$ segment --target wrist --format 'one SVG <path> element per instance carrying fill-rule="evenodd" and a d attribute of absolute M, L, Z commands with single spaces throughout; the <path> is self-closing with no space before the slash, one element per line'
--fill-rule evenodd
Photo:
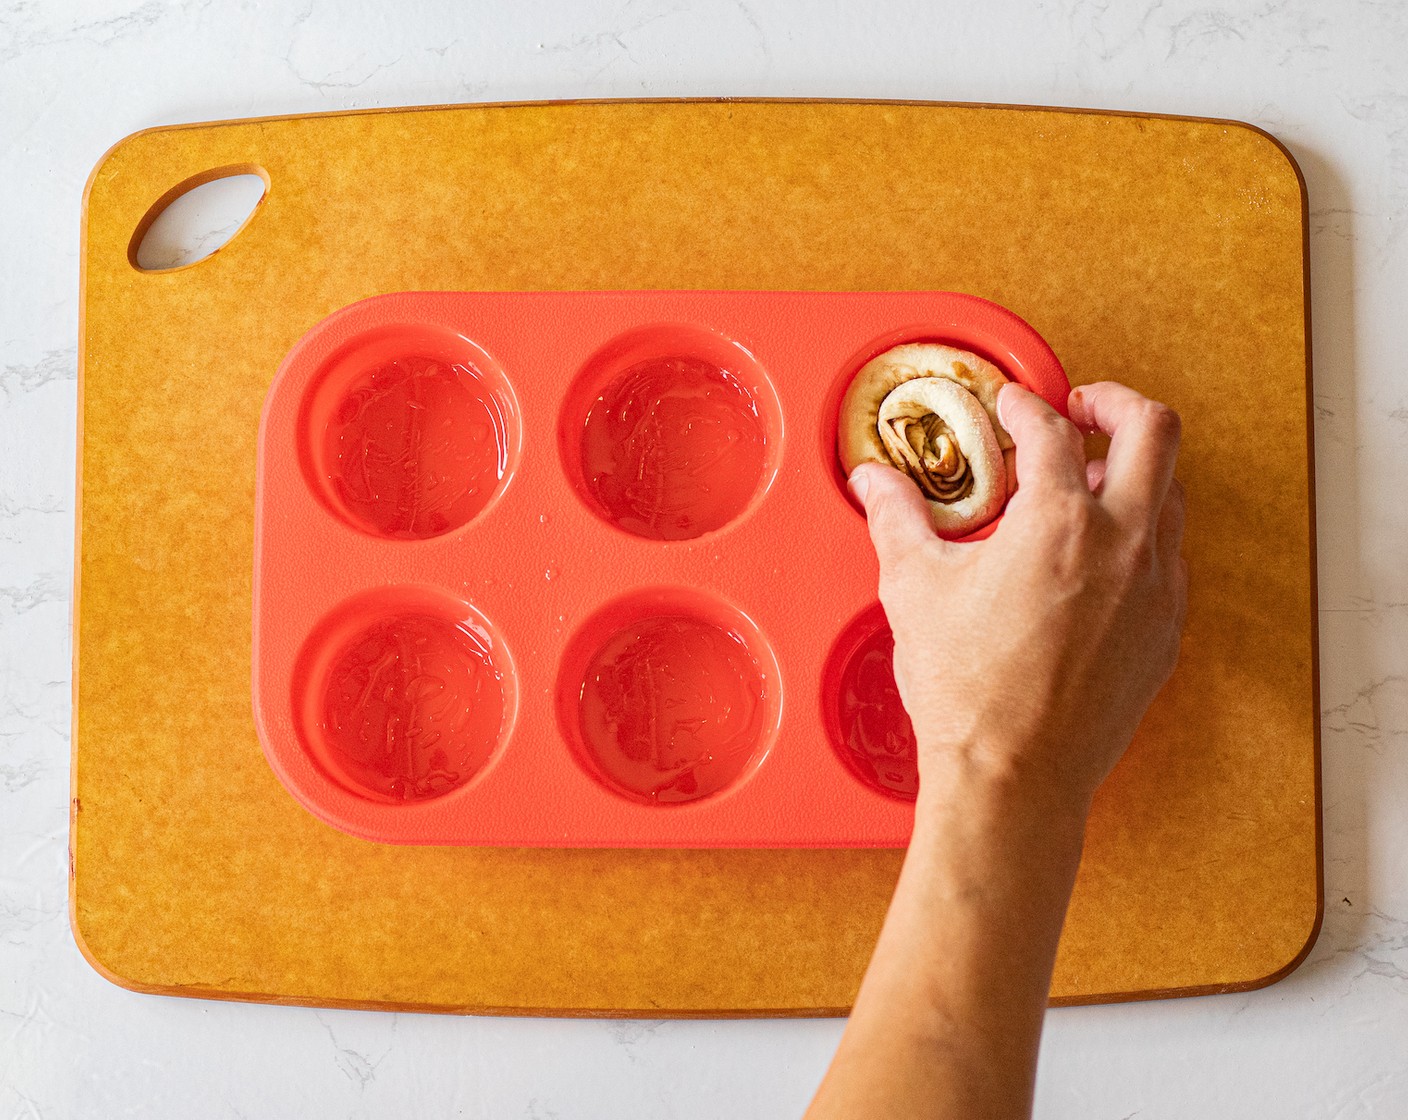
<path fill-rule="evenodd" d="M 920 749 L 921 777 L 916 806 L 916 823 L 960 813 L 974 821 L 991 820 L 1012 827 L 1028 821 L 1041 825 L 1041 831 L 1052 838 L 1073 837 L 1078 845 L 1083 836 L 1094 792 L 1059 772 L 1057 767 L 1036 760 L 1031 753 L 997 749 L 957 748 L 948 743 L 941 748 Z"/>

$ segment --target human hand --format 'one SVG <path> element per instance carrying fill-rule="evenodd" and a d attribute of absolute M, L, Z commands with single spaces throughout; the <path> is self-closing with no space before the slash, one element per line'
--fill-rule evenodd
<path fill-rule="evenodd" d="M 1004 387 L 998 399 L 999 417 L 1015 442 L 1019 485 L 995 531 L 987 541 L 960 543 L 939 539 L 919 489 L 899 471 L 874 463 L 860 465 L 849 478 L 852 491 L 863 505 L 881 568 L 879 594 L 893 632 L 895 678 L 918 739 L 922 805 L 927 791 L 940 790 L 954 768 L 974 768 L 984 775 L 1054 799 L 1050 804 L 1084 813 L 1095 790 L 1122 756 L 1151 701 L 1174 670 L 1186 612 L 1188 568 L 1181 555 L 1185 494 L 1173 473 L 1180 437 L 1178 414 L 1114 381 L 1079 386 L 1069 394 L 1069 422 L 1039 397 L 1016 384 Z M 1079 427 L 1111 436 L 1107 458 L 1086 463 Z"/>

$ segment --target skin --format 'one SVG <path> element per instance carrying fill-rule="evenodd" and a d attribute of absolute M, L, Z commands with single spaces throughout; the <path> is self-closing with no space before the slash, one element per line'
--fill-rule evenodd
<path fill-rule="evenodd" d="M 1151 701 L 1174 670 L 1186 612 L 1188 567 L 1181 555 L 1185 498 L 1174 472 L 1181 428 L 1176 413 L 1120 384 L 1109 382 L 1077 387 L 1068 398 L 1069 422 L 1033 393 L 1011 384 L 998 397 L 999 416 L 1015 442 L 1019 486 L 990 539 L 962 545 L 937 538 L 921 493 L 907 477 L 887 466 L 864 463 L 851 476 L 851 489 L 864 506 L 881 569 L 879 595 L 895 636 L 894 666 L 900 694 L 915 726 L 921 779 L 913 835 L 886 921 L 837 1053 L 806 1118 L 1026 1118 L 1031 1112 L 1038 1046 L 1059 936 L 1079 863 L 1093 793 L 1122 756 Z M 1107 458 L 1086 463 L 1081 429 L 1111 436 Z M 954 645 L 951 635 L 981 637 Z"/>

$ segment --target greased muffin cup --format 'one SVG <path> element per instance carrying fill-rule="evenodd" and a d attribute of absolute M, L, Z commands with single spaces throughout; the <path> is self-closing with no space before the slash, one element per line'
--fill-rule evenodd
<path fill-rule="evenodd" d="M 574 632 L 561 660 L 556 693 L 559 730 L 581 765 L 607 789 L 638 804 L 667 808 L 727 794 L 746 781 L 762 763 L 777 734 L 781 704 L 780 672 L 768 641 L 750 618 L 716 596 L 685 587 L 636 589 L 603 605 Z"/>
<path fill-rule="evenodd" d="M 563 472 L 582 499 L 602 520 L 630 534 L 651 540 L 691 540 L 722 530 L 761 502 L 777 471 L 782 442 L 782 417 L 777 394 L 763 365 L 741 344 L 718 331 L 688 324 L 654 323 L 630 329 L 608 340 L 586 360 L 568 389 L 558 416 Z"/>
<path fill-rule="evenodd" d="M 400 292 L 352 304 L 310 328 L 274 377 L 261 422 L 256 485 L 253 678 L 256 726 L 274 773 L 300 802 L 328 823 L 364 838 L 393 843 L 655 847 L 900 846 L 908 840 L 916 779 L 889 666 L 888 626 L 875 599 L 877 572 L 863 517 L 850 502 L 836 455 L 837 411 L 849 381 L 869 359 L 902 342 L 939 341 L 978 353 L 1064 411 L 1068 382 L 1049 346 L 1015 314 L 977 297 L 951 293 L 669 292 Z"/>

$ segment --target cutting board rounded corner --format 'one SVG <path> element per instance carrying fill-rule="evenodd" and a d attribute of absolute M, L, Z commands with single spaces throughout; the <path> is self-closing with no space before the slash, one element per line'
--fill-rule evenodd
<path fill-rule="evenodd" d="M 1247 134 L 1254 143 L 1269 150 L 1272 160 L 1284 161 L 1295 180 L 1303 211 L 1308 205 L 1308 189 L 1304 173 L 1297 159 L 1287 144 L 1270 131 L 1254 123 L 1232 119 L 1219 120 L 1213 119 L 1209 121 Z"/>
<path fill-rule="evenodd" d="M 77 893 L 77 876 L 71 876 L 69 883 L 69 904 L 68 908 L 69 928 L 75 944 L 81 956 L 100 977 L 118 987 L 131 991 L 146 994 L 162 994 L 173 990 L 168 987 L 147 982 L 124 971 L 125 965 L 117 960 L 108 961 L 95 949 L 83 927 L 82 914 Z"/>
<path fill-rule="evenodd" d="M 103 240 L 110 252 L 124 242 L 127 262 L 133 271 L 155 275 L 183 272 L 198 267 L 238 240 L 268 202 L 272 181 L 267 169 L 254 159 L 204 159 L 197 153 L 185 167 L 173 167 L 166 178 L 149 190 L 128 180 L 114 214 L 115 231 L 109 229 Z M 144 269 L 137 263 L 137 251 L 149 229 L 172 202 L 196 188 L 223 178 L 253 174 L 264 183 L 264 191 L 249 213 L 222 245 L 198 260 L 168 268 Z M 158 146 L 150 154 L 133 152 L 192 125 L 151 127 L 134 132 L 112 144 L 95 163 L 85 183 L 81 204 L 81 220 L 86 244 L 93 198 L 101 183 L 115 183 L 133 160 L 142 168 L 158 164 L 170 154 Z"/>

